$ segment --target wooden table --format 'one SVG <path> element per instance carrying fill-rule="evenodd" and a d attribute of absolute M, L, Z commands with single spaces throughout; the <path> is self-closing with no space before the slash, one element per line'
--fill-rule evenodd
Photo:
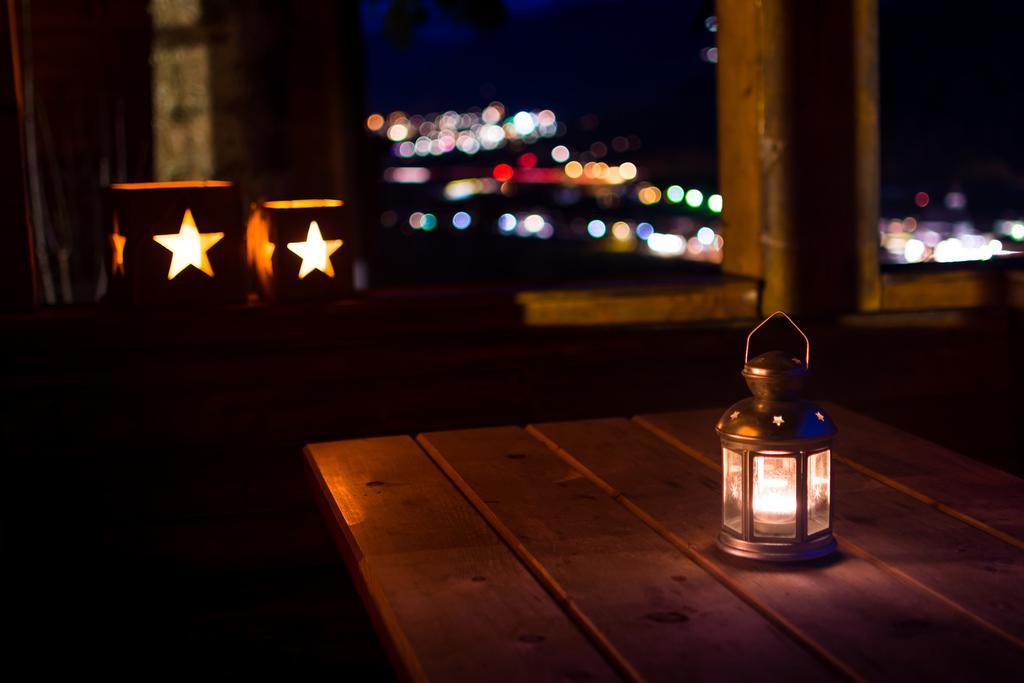
<path fill-rule="evenodd" d="M 313 444 L 305 452 L 350 570 L 400 677 L 412 680 L 459 681 L 743 680 L 994 681 L 1024 680 L 1024 481 L 837 406 L 826 406 L 840 428 L 833 459 L 834 524 L 840 552 L 807 565 L 770 565 L 730 558 L 714 547 L 720 523 L 720 470 L 714 410 L 432 433 Z"/>

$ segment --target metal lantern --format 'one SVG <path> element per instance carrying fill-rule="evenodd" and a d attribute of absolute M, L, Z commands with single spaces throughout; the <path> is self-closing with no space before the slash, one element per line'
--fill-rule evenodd
<path fill-rule="evenodd" d="M 809 366 L 810 345 L 807 337 L 785 312 L 777 311 L 761 322 L 747 337 L 743 376 L 753 395 L 733 405 L 722 415 L 716 426 L 722 445 L 723 485 L 722 527 L 717 544 L 724 552 L 747 558 L 778 561 L 796 561 L 817 558 L 832 552 L 837 547 L 832 532 L 830 461 L 832 441 L 838 429 L 821 407 L 799 396 Z M 771 351 L 749 359 L 750 341 L 755 332 L 775 316 L 782 316 L 800 333 L 805 343 L 804 361 L 782 351 Z"/>

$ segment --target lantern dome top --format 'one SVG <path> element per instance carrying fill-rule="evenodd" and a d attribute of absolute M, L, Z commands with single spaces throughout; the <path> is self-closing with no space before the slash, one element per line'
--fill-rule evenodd
<path fill-rule="evenodd" d="M 806 400 L 791 400 L 781 401 L 765 400 L 754 396 L 742 400 L 727 409 L 716 424 L 716 430 L 721 438 L 748 444 L 757 448 L 777 448 L 805 450 L 827 444 L 837 432 L 835 424 L 824 410 L 814 402 Z"/>

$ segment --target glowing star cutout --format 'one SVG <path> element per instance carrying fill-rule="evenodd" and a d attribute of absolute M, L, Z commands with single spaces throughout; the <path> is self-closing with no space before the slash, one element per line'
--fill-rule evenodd
<path fill-rule="evenodd" d="M 784 424 L 784 420 L 782 416 L 781 415 L 777 415 L 775 416 L 774 416 L 772 421 L 776 426 L 780 426 Z"/>
<path fill-rule="evenodd" d="M 124 249 L 126 241 L 126 237 L 120 234 L 117 216 L 115 214 L 113 232 L 110 236 L 111 245 L 113 250 L 112 257 L 112 272 L 124 275 Z"/>
<path fill-rule="evenodd" d="M 816 417 L 819 421 L 824 422 L 825 418 L 823 414 L 819 411 L 818 410 L 815 414 Z"/>
<path fill-rule="evenodd" d="M 302 259 L 298 276 L 301 280 L 314 270 L 319 270 L 329 277 L 334 278 L 334 271 L 330 256 L 342 246 L 344 240 L 323 240 L 317 221 L 312 221 L 309 226 L 306 241 L 287 243 L 287 248 Z"/>
<path fill-rule="evenodd" d="M 740 414 L 740 410 L 739 412 L 738 410 L 733 412 L 730 415 L 730 420 L 734 420 L 738 418 Z"/>
<path fill-rule="evenodd" d="M 189 266 L 195 267 L 210 277 L 215 275 L 206 252 L 224 237 L 224 232 L 206 233 L 199 233 L 190 209 L 186 209 L 178 234 L 153 235 L 153 240 L 173 253 L 168 273 L 168 280 L 172 279 Z"/>

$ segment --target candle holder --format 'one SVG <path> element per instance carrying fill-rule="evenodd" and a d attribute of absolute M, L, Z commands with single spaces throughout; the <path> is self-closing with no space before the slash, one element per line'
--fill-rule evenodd
<path fill-rule="evenodd" d="M 241 222 L 241 203 L 237 189 L 232 183 L 224 181 L 176 181 L 172 182 L 122 183 L 111 185 L 108 195 L 111 211 L 108 272 L 109 282 L 107 300 L 117 303 L 139 305 L 187 304 L 221 304 L 245 302 L 244 233 Z"/>
<path fill-rule="evenodd" d="M 830 458 L 832 442 L 838 429 L 818 404 L 799 398 L 810 363 L 810 344 L 807 337 L 788 315 L 778 310 L 749 332 L 747 339 L 743 375 L 753 395 L 733 405 L 720 418 L 716 427 L 722 446 L 723 483 L 722 526 L 717 545 L 725 552 L 741 557 L 777 561 L 796 561 L 812 559 L 831 553 L 837 547 L 832 532 L 832 511 L 830 477 Z M 805 361 L 781 351 L 772 351 L 749 359 L 750 337 L 775 316 L 782 316 L 800 333 L 805 343 Z"/>
<path fill-rule="evenodd" d="M 255 275 L 261 295 L 267 300 L 281 301 L 323 300 L 339 298 L 354 291 L 354 235 L 348 222 L 344 203 L 337 199 L 266 200 L 252 205 L 247 228 L 248 260 Z"/>

